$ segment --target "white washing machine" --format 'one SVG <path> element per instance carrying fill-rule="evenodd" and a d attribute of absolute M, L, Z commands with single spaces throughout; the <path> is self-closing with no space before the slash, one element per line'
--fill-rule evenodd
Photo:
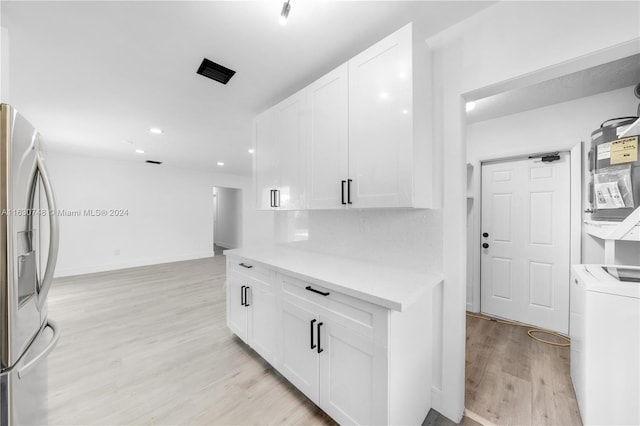
<path fill-rule="evenodd" d="M 640 267 L 589 265 L 574 265 L 572 269 L 570 306 L 571 375 L 583 423 L 587 425 L 640 425 Z"/>

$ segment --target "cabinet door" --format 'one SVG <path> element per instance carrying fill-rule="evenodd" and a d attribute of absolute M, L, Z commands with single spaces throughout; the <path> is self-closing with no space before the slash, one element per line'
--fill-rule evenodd
<path fill-rule="evenodd" d="M 308 133 L 307 142 L 307 175 L 306 184 L 307 208 L 312 209 L 334 209 L 343 206 L 342 191 L 342 180 L 347 180 L 348 173 L 348 66 L 344 64 L 321 78 L 306 88 L 306 98 L 308 115 L 307 128 Z"/>
<path fill-rule="evenodd" d="M 351 189 L 351 198 L 354 207 L 408 207 L 412 205 L 413 177 L 412 72 L 412 41 L 411 26 L 408 25 L 363 52 L 348 62 L 349 71 L 349 173 L 352 180 Z"/>
<path fill-rule="evenodd" d="M 277 196 L 280 209 L 303 209 L 305 205 L 304 191 L 305 183 L 305 157 L 304 92 L 300 91 L 274 107 L 274 131 L 273 136 L 277 161 L 278 175 Z"/>
<path fill-rule="evenodd" d="M 317 405 L 319 393 L 319 359 L 316 348 L 311 348 L 317 340 L 316 331 L 318 317 L 312 312 L 287 301 L 283 299 L 281 311 L 282 355 L 280 372 Z"/>
<path fill-rule="evenodd" d="M 270 363 L 276 366 L 278 356 L 277 352 L 278 344 L 278 337 L 277 298 L 273 290 L 264 284 L 253 282 L 250 285 L 248 300 L 249 308 L 249 345 L 265 359 Z"/>
<path fill-rule="evenodd" d="M 277 188 L 277 174 L 278 170 L 277 161 L 277 147 L 274 140 L 274 110 L 270 109 L 257 117 L 254 124 L 255 149 L 254 156 L 254 167 L 256 187 L 256 209 L 271 209 L 271 191 Z"/>
<path fill-rule="evenodd" d="M 227 326 L 239 337 L 244 341 L 248 343 L 247 326 L 248 322 L 247 313 L 248 308 L 242 305 L 242 295 L 244 283 L 240 278 L 234 275 L 228 275 L 227 282 Z"/>
<path fill-rule="evenodd" d="M 387 404 L 385 379 L 387 368 L 385 350 L 374 345 L 373 338 L 355 332 L 337 321 L 321 317 L 321 346 L 323 350 L 320 356 L 320 407 L 341 424 L 388 424 L 386 408 Z"/>

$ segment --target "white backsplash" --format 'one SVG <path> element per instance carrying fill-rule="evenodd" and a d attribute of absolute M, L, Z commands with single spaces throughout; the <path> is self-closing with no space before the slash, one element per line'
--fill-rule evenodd
<path fill-rule="evenodd" d="M 373 209 L 369 210 L 347 209 L 343 210 L 323 210 L 276 212 L 274 221 L 278 243 L 286 243 L 300 249 L 313 251 L 375 262 L 383 262 L 395 266 L 442 270 L 442 211 L 422 209 Z"/>

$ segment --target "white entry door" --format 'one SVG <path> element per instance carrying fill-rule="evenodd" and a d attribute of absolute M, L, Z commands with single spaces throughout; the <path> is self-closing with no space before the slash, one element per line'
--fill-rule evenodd
<path fill-rule="evenodd" d="M 482 164 L 481 287 L 481 311 L 488 314 L 529 324 L 563 333 L 568 333 L 569 305 L 570 213 L 570 162 L 568 153 L 561 153 L 558 161 L 548 162 L 527 158 Z"/>

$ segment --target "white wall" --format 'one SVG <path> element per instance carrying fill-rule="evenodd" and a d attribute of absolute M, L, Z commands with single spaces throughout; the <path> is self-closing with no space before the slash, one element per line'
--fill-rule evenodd
<path fill-rule="evenodd" d="M 216 223 L 214 231 L 214 243 L 219 246 L 228 249 L 239 248 L 242 244 L 242 194 L 240 189 L 219 187 L 214 187 L 214 193 L 217 198 L 217 202 Z"/>
<path fill-rule="evenodd" d="M 474 165 L 471 189 L 474 199 L 469 218 L 472 226 L 468 243 L 468 256 L 473 262 L 473 269 L 468 273 L 469 279 L 467 285 L 467 306 L 470 307 L 479 294 L 480 276 L 480 203 L 481 186 L 480 181 L 481 172 L 480 161 L 545 151 L 568 150 L 577 143 L 584 141 L 583 152 L 583 185 L 580 189 L 584 195 L 583 200 L 583 210 L 589 207 L 586 193 L 587 153 L 590 146 L 590 134 L 605 120 L 611 118 L 632 115 L 637 108 L 638 100 L 633 93 L 633 87 L 629 87 L 580 99 L 473 124 L 467 126 L 467 161 Z M 604 259 L 604 242 L 582 232 L 582 263 L 602 263 Z M 640 244 L 621 244 L 616 252 L 618 262 L 625 264 L 640 264 Z"/>
<path fill-rule="evenodd" d="M 59 208 L 81 212 L 81 217 L 60 217 L 60 252 L 55 276 L 65 276 L 182 260 L 213 256 L 213 219 L 212 186 L 240 187 L 244 196 L 243 205 L 252 206 L 251 180 L 247 177 L 212 173 L 147 164 L 141 161 L 114 161 L 50 151 L 47 156 L 48 167 L 52 178 Z M 242 213 L 245 232 L 243 244 L 254 245 L 272 240 L 272 214 L 245 208 Z M 82 214 L 85 209 L 126 209 L 128 215 L 121 217 L 91 217 Z"/>
<path fill-rule="evenodd" d="M 10 103 L 9 80 L 10 82 L 9 73 L 9 36 L 7 28 L 0 27 L 0 102 L 5 103 Z"/>
<path fill-rule="evenodd" d="M 434 128 L 439 130 L 438 141 L 444 145 L 445 194 L 443 224 L 443 270 L 445 278 L 444 299 L 444 335 L 442 365 L 443 375 L 442 404 L 436 408 L 444 415 L 456 421 L 461 419 L 464 409 L 465 332 L 466 284 L 466 169 L 466 144 L 464 112 L 465 98 L 483 91 L 485 96 L 497 93 L 494 86 L 509 83 L 515 89 L 519 79 L 533 75 L 549 75 L 549 69 L 565 63 L 585 63 L 584 57 L 589 56 L 591 66 L 599 64 L 602 56 L 608 56 L 607 62 L 618 58 L 602 49 L 625 47 L 628 56 L 628 45 L 637 50 L 640 31 L 640 4 L 636 2 L 602 2 L 576 1 L 572 2 L 501 2 L 442 32 L 426 41 L 434 59 L 434 95 L 440 106 L 434 111 Z M 597 31 L 603 22 L 616 22 L 616 28 L 611 31 Z M 463 217 L 458 216 L 457 211 L 462 211 Z M 571 71 L 579 71 L 574 65 Z"/>

